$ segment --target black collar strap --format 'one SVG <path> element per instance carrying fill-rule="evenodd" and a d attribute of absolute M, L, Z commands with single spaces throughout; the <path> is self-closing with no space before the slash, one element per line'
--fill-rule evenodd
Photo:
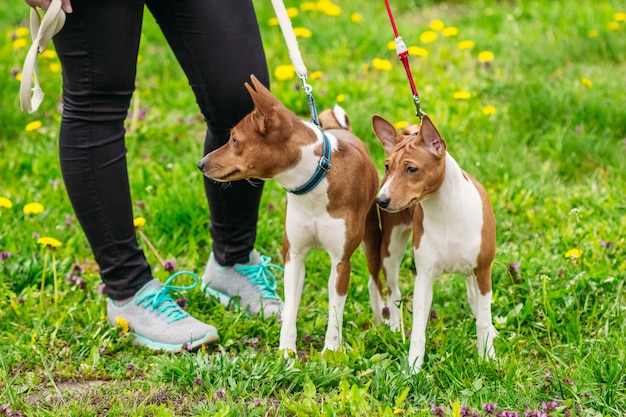
<path fill-rule="evenodd" d="M 287 192 L 297 195 L 303 195 L 313 190 L 320 182 L 331 168 L 331 164 L 330 160 L 331 156 L 331 146 L 330 141 L 321 127 L 317 125 L 322 135 L 323 146 L 322 155 L 316 170 L 312 177 L 303 185 L 291 190 L 287 190 Z"/>

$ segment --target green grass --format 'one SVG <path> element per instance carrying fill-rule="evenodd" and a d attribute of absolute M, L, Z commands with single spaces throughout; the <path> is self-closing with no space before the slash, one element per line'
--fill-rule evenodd
<path fill-rule="evenodd" d="M 57 150 L 61 77 L 47 68 L 57 59 L 40 58 L 42 86 L 47 95 L 40 110 L 31 116 L 19 110 L 17 73 L 27 49 L 14 47 L 13 36 L 28 14 L 21 3 L 0 4 L 0 156 L 0 196 L 11 201 L 12 208 L 0 208 L 0 252 L 11 255 L 0 261 L 0 404 L 36 416 L 198 416 L 336 416 L 432 415 L 430 405 L 446 407 L 446 415 L 459 415 L 459 405 L 484 413 L 482 405 L 498 403 L 498 411 L 531 412 L 556 399 L 559 406 L 549 415 L 618 416 L 626 415 L 626 237 L 626 174 L 626 21 L 613 22 L 626 8 L 620 1 L 419 1 L 390 1 L 400 33 L 408 45 L 426 48 L 429 57 L 411 56 L 412 72 L 426 112 L 433 118 L 460 165 L 483 182 L 492 199 L 498 222 L 498 252 L 494 269 L 493 313 L 500 336 L 496 341 L 497 361 L 482 363 L 475 353 L 475 327 L 465 298 L 464 279 L 444 275 L 436 284 L 424 368 L 416 377 L 407 373 L 408 338 L 373 323 L 368 301 L 364 254 L 357 251 L 345 315 L 343 350 L 320 357 L 326 313 L 327 256 L 319 251 L 310 255 L 298 324 L 299 359 L 285 360 L 277 351 L 280 324 L 225 309 L 196 290 L 186 293 L 193 314 L 219 327 L 221 342 L 195 354 L 159 354 L 131 345 L 129 338 L 110 328 L 103 316 L 106 307 L 88 245 L 73 214 L 60 175 Z M 175 259 L 180 269 L 201 272 L 211 247 L 202 179 L 195 165 L 202 153 L 203 127 L 191 91 L 151 16 L 147 14 L 132 112 L 147 109 L 145 120 L 128 120 L 127 146 L 135 214 L 148 219 L 144 231 L 164 259 Z M 323 71 L 322 78 L 310 80 L 319 110 L 332 106 L 341 95 L 355 132 L 364 140 L 381 172 L 384 154 L 369 125 L 374 112 L 394 121 L 417 122 L 404 69 L 387 43 L 394 38 L 383 3 L 345 0 L 339 17 L 302 9 L 292 25 L 311 29 L 313 36 L 298 41 L 309 72 Z M 279 263 L 285 195 L 278 185 L 269 182 L 261 206 L 257 248 Z M 291 62 L 279 28 L 267 23 L 274 15 L 269 2 L 255 1 L 271 69 Z M 309 115 L 299 80 L 272 77 L 272 89 L 278 98 L 305 119 Z M 458 35 L 420 44 L 420 36 L 435 18 L 459 29 Z M 408 247 L 402 273 L 402 289 L 408 302 L 412 288 L 413 264 Z M 38 235 L 56 238 L 63 244 L 53 255 L 35 243 Z M 65 279 L 75 265 L 83 266 L 84 290 Z M 158 279 L 169 276 L 146 246 L 146 252 Z M 41 202 L 45 212 L 27 216 L 21 209 L 29 202 Z M 374 57 L 391 61 L 392 71 L 380 71 L 371 66 Z M 492 51 L 496 59 L 484 65 L 477 61 L 479 51 Z M 460 40 L 473 40 L 474 49 L 461 51 L 456 46 Z M 452 98 L 458 90 L 472 93 L 467 101 Z M 27 132 L 26 125 L 41 120 L 42 128 Z M 404 307 L 404 326 L 409 331 L 411 313 Z M 520 262 L 520 273 L 510 273 L 509 264 Z M 482 114 L 485 106 L 495 106 L 495 115 Z M 359 12 L 362 22 L 353 24 L 350 15 Z M 581 251 L 578 257 L 565 256 L 573 248 Z"/>

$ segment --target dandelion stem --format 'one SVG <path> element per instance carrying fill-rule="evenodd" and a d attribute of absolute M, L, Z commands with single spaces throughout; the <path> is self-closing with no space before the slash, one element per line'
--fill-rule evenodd
<path fill-rule="evenodd" d="M 148 238 L 141 230 L 137 230 L 139 234 L 154 254 L 163 267 L 165 267 L 165 262 L 163 259 L 156 250 L 149 239 Z"/>
<path fill-rule="evenodd" d="M 54 304 L 56 308 L 58 301 L 58 283 L 56 267 L 56 262 L 55 255 L 53 252 L 52 257 L 52 267 L 53 273 L 54 293 Z"/>
<path fill-rule="evenodd" d="M 45 289 L 45 279 L 47 263 L 48 256 L 48 252 L 46 252 L 44 256 L 44 261 L 42 273 L 40 292 L 40 301 L 39 306 L 41 311 L 43 308 L 44 297 Z"/>
<path fill-rule="evenodd" d="M 401 299 L 399 308 L 400 312 L 400 323 L 401 329 L 402 341 L 403 345 L 406 341 L 406 338 L 404 324 L 403 316 L 404 304 L 403 299 L 402 301 Z"/>

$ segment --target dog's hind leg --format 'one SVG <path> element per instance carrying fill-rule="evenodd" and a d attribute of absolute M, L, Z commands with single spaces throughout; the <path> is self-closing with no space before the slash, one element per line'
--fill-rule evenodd
<path fill-rule="evenodd" d="M 368 287 L 372 311 L 374 318 L 375 324 L 380 324 L 383 320 L 383 314 L 382 312 L 384 303 L 383 294 L 383 286 L 380 278 L 381 268 L 381 261 L 380 257 L 381 249 L 381 231 L 379 223 L 378 207 L 374 204 L 371 208 L 366 220 L 363 244 L 368 265 L 369 276 Z"/>
<path fill-rule="evenodd" d="M 401 265 L 412 229 L 412 219 L 409 212 L 392 213 L 381 211 L 380 215 L 381 219 L 382 237 L 380 252 L 382 272 L 388 289 L 387 300 L 387 305 L 389 312 L 388 322 L 392 331 L 400 331 L 400 311 L 399 304 L 401 297 L 399 286 L 399 276 Z"/>

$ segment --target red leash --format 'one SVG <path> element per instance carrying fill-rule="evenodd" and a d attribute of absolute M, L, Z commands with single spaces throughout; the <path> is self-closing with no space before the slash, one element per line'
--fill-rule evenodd
<path fill-rule="evenodd" d="M 408 77 L 413 96 L 414 103 L 416 107 L 416 115 L 421 120 L 422 116 L 426 114 L 421 110 L 421 105 L 418 91 L 415 85 L 411 72 L 408 59 L 409 53 L 405 43 L 399 35 L 389 4 L 388 0 L 384 0 L 395 37 L 397 55 L 402 62 Z"/>

